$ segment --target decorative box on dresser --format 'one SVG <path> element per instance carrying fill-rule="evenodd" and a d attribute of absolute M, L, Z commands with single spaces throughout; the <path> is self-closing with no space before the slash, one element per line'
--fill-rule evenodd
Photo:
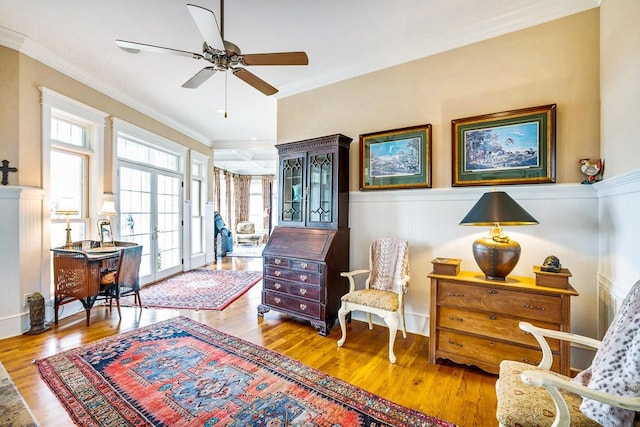
<path fill-rule="evenodd" d="M 302 141 L 276 145 L 279 158 L 278 226 L 275 227 L 263 251 L 263 280 L 262 303 L 258 307 L 258 315 L 263 316 L 267 311 L 274 310 L 307 320 L 324 336 L 329 334 L 336 321 L 341 298 L 348 290 L 348 280 L 340 276 L 341 272 L 349 271 L 349 250 L 350 234 L 348 226 L 349 172 L 349 149 L 352 138 L 337 134 Z"/>
<path fill-rule="evenodd" d="M 569 284 L 566 289 L 537 286 L 534 278 L 509 276 L 503 281 L 487 280 L 482 273 L 462 272 L 455 275 L 430 274 L 431 284 L 430 336 L 429 343 L 429 362 L 434 363 L 440 358 L 463 364 L 474 365 L 490 373 L 498 373 L 500 362 L 505 359 L 539 364 L 542 354 L 535 338 L 518 327 L 519 321 L 525 321 L 540 327 L 570 332 L 570 297 L 579 295 Z M 570 372 L 570 343 L 551 340 L 550 345 L 554 355 L 553 370 L 567 376 Z"/>

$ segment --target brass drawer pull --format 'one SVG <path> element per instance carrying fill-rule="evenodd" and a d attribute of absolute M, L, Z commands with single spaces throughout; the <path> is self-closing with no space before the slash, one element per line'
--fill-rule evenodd
<path fill-rule="evenodd" d="M 275 299 L 274 297 L 274 301 L 276 304 L 280 304 L 281 300 L 280 298 L 276 297 Z"/>
<path fill-rule="evenodd" d="M 521 359 L 523 361 L 521 362 L 530 363 L 528 358 L 525 357 Z"/>
<path fill-rule="evenodd" d="M 300 279 L 302 282 L 306 282 L 308 278 L 308 276 L 306 275 L 300 275 Z"/>
<path fill-rule="evenodd" d="M 458 343 L 450 339 L 448 339 L 448 343 L 451 345 L 455 345 L 461 347 L 463 347 L 463 344 L 462 343 Z"/>
<path fill-rule="evenodd" d="M 279 283 L 275 283 L 274 286 L 275 289 L 281 289 L 282 285 Z"/>
<path fill-rule="evenodd" d="M 524 304 L 525 309 L 526 308 L 533 309 L 540 311 L 545 311 L 545 308 L 541 306 L 535 306 L 528 304 Z"/>
<path fill-rule="evenodd" d="M 460 294 L 452 293 L 454 292 L 450 292 L 446 295 L 452 297 L 464 297 L 464 294 L 458 293 Z"/>
<path fill-rule="evenodd" d="M 492 315 L 489 315 L 488 318 L 490 320 L 496 320 L 496 316 Z"/>
<path fill-rule="evenodd" d="M 306 310 L 307 307 L 306 304 L 300 304 L 299 306 L 302 311 Z"/>
<path fill-rule="evenodd" d="M 303 262 L 302 264 L 301 262 L 301 267 L 302 269 L 306 269 L 308 268 L 308 264 Z"/>
<path fill-rule="evenodd" d="M 489 342 L 489 346 L 491 347 L 495 347 L 496 344 L 493 342 Z"/>
<path fill-rule="evenodd" d="M 304 288 L 300 288 L 299 291 L 301 295 L 306 295 L 307 291 L 308 290 Z"/>
<path fill-rule="evenodd" d="M 280 277 L 282 273 L 280 272 L 282 271 L 275 271 L 274 274 L 276 277 Z"/>
<path fill-rule="evenodd" d="M 465 320 L 462 318 L 456 317 L 452 315 L 448 317 L 449 319 L 449 320 L 462 322 Z"/>
<path fill-rule="evenodd" d="M 496 294 L 498 293 L 497 290 L 493 289 L 491 289 L 487 292 L 490 294 Z"/>
<path fill-rule="evenodd" d="M 282 259 L 275 259 L 274 262 L 275 265 L 280 265 L 282 261 L 280 260 Z"/>

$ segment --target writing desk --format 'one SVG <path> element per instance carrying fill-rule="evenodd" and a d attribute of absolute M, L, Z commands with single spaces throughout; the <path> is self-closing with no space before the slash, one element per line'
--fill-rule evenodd
<path fill-rule="evenodd" d="M 99 242 L 85 241 L 83 250 L 83 242 L 75 242 L 72 249 L 61 247 L 51 249 L 53 254 L 54 290 L 54 322 L 58 324 L 58 310 L 59 306 L 75 301 L 80 301 L 85 309 L 86 313 L 86 325 L 90 327 L 90 311 L 99 294 L 102 274 L 116 269 L 121 248 L 117 246 L 107 249 L 99 249 Z"/>

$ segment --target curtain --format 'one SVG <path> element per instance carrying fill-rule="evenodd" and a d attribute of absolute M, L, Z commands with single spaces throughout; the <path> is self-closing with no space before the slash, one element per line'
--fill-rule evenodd
<path fill-rule="evenodd" d="M 272 188 L 274 177 L 275 176 L 270 175 L 262 176 L 262 203 L 264 211 L 263 220 L 263 229 L 270 231 L 272 208 L 271 204 Z"/>
<path fill-rule="evenodd" d="M 235 219 L 235 224 L 249 220 L 249 214 L 250 186 L 252 177 L 247 175 L 236 175 L 234 178 Z"/>
<path fill-rule="evenodd" d="M 226 201 L 225 199 L 226 205 L 226 219 L 229 229 L 235 233 L 235 226 L 234 218 L 232 217 L 233 209 L 232 211 L 233 201 L 233 194 L 231 191 L 232 181 L 233 175 L 230 171 L 225 171 L 225 175 Z"/>
<path fill-rule="evenodd" d="M 214 166 L 214 172 L 213 176 L 214 182 L 214 211 L 221 213 L 221 196 L 220 192 L 221 188 L 221 169 Z"/>

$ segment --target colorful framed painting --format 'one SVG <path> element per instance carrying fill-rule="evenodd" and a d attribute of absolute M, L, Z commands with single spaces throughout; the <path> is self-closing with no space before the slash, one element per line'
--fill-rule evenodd
<path fill-rule="evenodd" d="M 431 188 L 431 124 L 417 126 L 397 129 L 360 135 L 360 190 L 400 189 L 417 188 Z"/>
<path fill-rule="evenodd" d="M 452 186 L 480 186 L 485 185 L 555 183 L 556 104 L 547 105 L 460 119 L 452 120 Z"/>

